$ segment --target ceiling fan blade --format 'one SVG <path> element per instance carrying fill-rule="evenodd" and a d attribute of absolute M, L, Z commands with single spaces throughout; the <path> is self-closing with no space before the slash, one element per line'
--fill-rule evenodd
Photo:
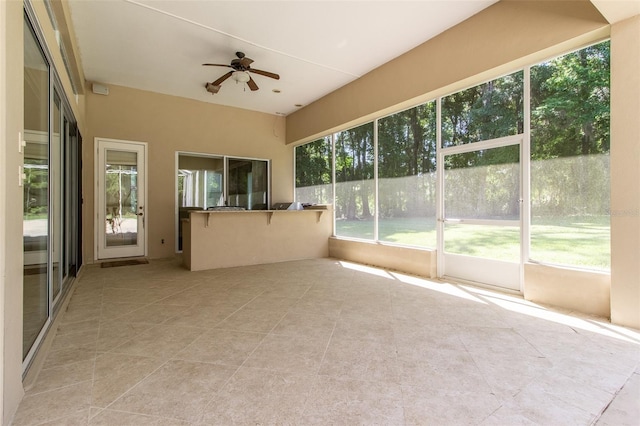
<path fill-rule="evenodd" d="M 212 85 L 217 86 L 219 85 L 227 79 L 233 74 L 233 71 L 230 71 L 219 78 L 213 82 L 212 81 Z"/>
<path fill-rule="evenodd" d="M 255 91 L 259 89 L 259 88 L 255 82 L 251 77 L 247 83 L 247 84 L 251 90 L 251 91 Z"/>
<path fill-rule="evenodd" d="M 280 79 L 280 76 L 277 74 L 270 72 L 252 68 L 248 69 L 249 72 L 251 72 L 278 80 Z"/>
<path fill-rule="evenodd" d="M 206 66 L 217 66 L 233 68 L 230 65 L 226 64 L 218 64 L 206 63 L 201 65 Z"/>

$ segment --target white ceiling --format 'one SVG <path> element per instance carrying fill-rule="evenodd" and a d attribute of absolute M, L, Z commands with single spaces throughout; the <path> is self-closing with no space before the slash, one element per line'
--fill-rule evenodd
<path fill-rule="evenodd" d="M 311 1 L 111 0 L 70 0 L 70 8 L 86 80 L 93 82 L 119 85 L 273 114 L 289 114 L 297 109 L 296 104 L 306 105 L 350 82 L 486 8 L 498 0 L 358 1 Z M 205 90 L 204 83 L 213 81 L 231 69 L 222 67 L 203 67 L 203 63 L 229 64 L 239 50 L 255 61 L 251 67 L 280 74 L 280 81 L 256 74 L 252 75 L 260 90 L 254 92 L 231 79 L 225 80 L 218 94 L 212 95 Z"/>

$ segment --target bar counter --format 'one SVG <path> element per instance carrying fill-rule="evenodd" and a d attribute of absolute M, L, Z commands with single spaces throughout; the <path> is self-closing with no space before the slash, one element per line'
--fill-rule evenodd
<path fill-rule="evenodd" d="M 191 211 L 188 219 L 181 220 L 183 236 L 183 262 L 188 269 L 193 271 L 251 265 L 315 258 L 328 257 L 328 239 L 332 235 L 333 217 L 331 206 L 324 209 L 286 210 L 205 211 Z"/>

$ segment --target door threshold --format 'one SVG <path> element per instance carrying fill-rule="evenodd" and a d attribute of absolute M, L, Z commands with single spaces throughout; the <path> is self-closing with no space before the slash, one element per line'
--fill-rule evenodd
<path fill-rule="evenodd" d="M 457 285 L 466 285 L 485 289 L 503 293 L 513 295 L 519 296 L 523 296 L 523 292 L 521 291 L 490 284 L 459 278 L 448 276 L 447 275 L 438 278 L 439 281 Z"/>

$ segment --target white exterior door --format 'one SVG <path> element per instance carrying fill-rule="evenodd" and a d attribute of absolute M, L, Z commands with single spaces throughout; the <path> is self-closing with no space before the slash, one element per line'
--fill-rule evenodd
<path fill-rule="evenodd" d="M 96 238 L 97 244 L 96 259 L 104 259 L 128 257 L 138 257 L 147 255 L 145 226 L 146 216 L 146 153 L 147 147 L 145 143 L 112 140 L 96 138 L 96 162 L 95 166 L 96 174 L 96 227 Z"/>
<path fill-rule="evenodd" d="M 443 167 L 441 185 L 443 208 L 439 218 L 442 238 L 439 249 L 439 275 L 457 280 L 469 281 L 519 291 L 521 287 L 521 223 L 522 215 L 521 154 L 522 136 L 510 137 L 441 149 L 439 160 Z"/>

